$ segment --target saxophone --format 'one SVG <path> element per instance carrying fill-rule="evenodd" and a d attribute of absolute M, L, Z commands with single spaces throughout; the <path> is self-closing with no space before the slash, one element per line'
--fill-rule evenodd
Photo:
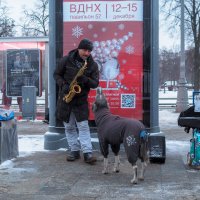
<path fill-rule="evenodd" d="M 77 94 L 81 92 L 81 88 L 78 84 L 77 82 L 77 78 L 83 75 L 84 72 L 87 67 L 87 62 L 86 59 L 84 64 L 80 69 L 70 84 L 69 89 L 69 93 L 64 96 L 63 99 L 66 103 L 68 103 L 72 100 L 76 93 Z"/>

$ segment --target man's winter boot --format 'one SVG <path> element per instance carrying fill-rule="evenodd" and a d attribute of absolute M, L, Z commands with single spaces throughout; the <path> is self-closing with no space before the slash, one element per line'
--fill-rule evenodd
<path fill-rule="evenodd" d="M 84 161 L 89 164 L 92 164 L 96 162 L 97 161 L 96 157 L 93 157 L 91 152 L 87 152 L 89 153 L 84 153 Z"/>
<path fill-rule="evenodd" d="M 80 158 L 80 151 L 72 151 L 67 155 L 66 160 L 69 161 L 75 161 L 75 160 Z"/>

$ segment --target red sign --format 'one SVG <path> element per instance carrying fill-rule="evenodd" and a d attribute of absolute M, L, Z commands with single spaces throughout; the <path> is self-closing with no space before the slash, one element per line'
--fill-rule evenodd
<path fill-rule="evenodd" d="M 143 1 L 70 1 L 64 0 L 63 7 L 64 35 L 63 33 L 64 42 L 63 46 L 64 50 L 64 54 L 77 47 L 81 39 L 87 38 L 93 41 L 94 47 L 92 54 L 93 58 L 98 64 L 100 75 L 100 84 L 107 98 L 112 113 L 131 118 L 136 118 L 142 121 L 143 107 L 143 93 L 142 95 L 143 87 Z M 94 101 L 96 90 L 92 90 L 89 97 L 90 107 Z M 90 111 L 90 119 L 93 119 L 93 113 Z"/>

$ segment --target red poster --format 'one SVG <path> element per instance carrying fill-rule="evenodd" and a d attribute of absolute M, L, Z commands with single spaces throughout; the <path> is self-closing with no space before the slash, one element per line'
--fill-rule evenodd
<path fill-rule="evenodd" d="M 98 63 L 100 74 L 100 84 L 107 98 L 112 113 L 126 117 L 135 118 L 142 120 L 143 108 L 143 93 L 142 95 L 143 87 L 143 6 L 143 1 L 72 1 L 64 0 L 63 7 L 63 15 L 64 31 L 63 38 L 64 42 L 63 46 L 64 50 L 64 54 L 77 47 L 81 39 L 87 38 L 93 41 L 94 47 L 92 54 L 94 60 Z M 90 107 L 94 101 L 96 90 L 92 90 L 89 97 Z M 90 111 L 90 119 L 93 119 L 93 113 Z"/>

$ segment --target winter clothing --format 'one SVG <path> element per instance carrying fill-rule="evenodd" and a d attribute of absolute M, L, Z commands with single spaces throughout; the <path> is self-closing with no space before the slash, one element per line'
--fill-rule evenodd
<path fill-rule="evenodd" d="M 93 50 L 93 44 L 90 40 L 86 39 L 85 39 L 81 40 L 81 42 L 79 44 L 78 49 L 85 49 L 91 51 Z"/>
<path fill-rule="evenodd" d="M 80 85 L 81 89 L 81 93 L 75 95 L 73 99 L 70 103 L 67 103 L 63 101 L 63 97 L 67 94 L 63 91 L 66 87 L 65 84 L 69 86 L 71 82 L 74 78 L 78 72 L 80 68 L 84 65 L 84 60 L 81 59 L 78 54 L 78 50 L 76 49 L 71 51 L 68 55 L 63 57 L 58 64 L 56 69 L 54 73 L 54 78 L 59 87 L 59 91 L 57 105 L 56 116 L 59 120 L 69 122 L 69 119 L 71 111 L 73 111 L 75 115 L 78 122 L 82 121 L 87 120 L 89 116 L 88 101 L 87 101 L 90 88 L 95 88 L 98 86 L 99 82 L 99 73 L 97 64 L 93 59 L 91 54 L 87 60 L 87 67 L 84 73 L 85 78 L 83 79 L 87 79 L 87 81 L 78 79 L 78 85 Z"/>
<path fill-rule="evenodd" d="M 92 156 L 92 153 L 84 153 L 84 161 L 89 164 L 92 164 L 96 162 L 96 158 Z"/>
<path fill-rule="evenodd" d="M 59 87 L 58 99 L 57 104 L 56 115 L 57 119 L 62 120 L 65 127 L 65 132 L 67 139 L 71 152 L 67 157 L 67 161 L 74 161 L 80 157 L 79 150 L 80 152 L 80 146 L 84 156 L 85 162 L 91 164 L 97 160 L 92 155 L 92 146 L 89 127 L 88 122 L 89 113 L 88 100 L 88 95 L 91 88 L 96 88 L 99 83 L 99 76 L 98 65 L 93 59 L 89 52 L 87 60 L 87 67 L 84 71 L 84 74 L 76 79 L 77 83 L 81 88 L 81 92 L 75 95 L 69 103 L 66 103 L 63 99 L 64 96 L 69 93 L 71 83 L 74 79 L 82 66 L 84 65 L 85 61 L 80 57 L 78 48 L 70 51 L 68 55 L 63 57 L 58 64 L 56 69 L 54 73 L 54 78 Z M 84 49 L 91 50 L 93 49 L 92 43 L 88 40 L 82 40 L 79 45 L 79 47 Z"/>
<path fill-rule="evenodd" d="M 100 146 L 101 152 L 105 158 L 107 158 L 109 151 L 108 145 L 110 144 L 112 149 L 115 154 L 118 154 L 120 148 L 120 144 L 123 143 L 127 154 L 128 160 L 132 165 L 134 165 L 139 157 L 141 157 L 140 154 L 140 146 L 141 142 L 140 134 L 145 128 L 143 124 L 139 121 L 135 119 L 131 119 L 114 115 L 110 113 L 109 108 L 105 107 L 106 108 L 101 108 L 96 110 L 95 113 L 95 121 L 97 125 L 98 131 L 98 135 L 100 143 Z"/>
<path fill-rule="evenodd" d="M 66 94 L 69 92 L 69 85 L 65 84 L 63 86 L 63 93 Z"/>
<path fill-rule="evenodd" d="M 66 160 L 69 161 L 75 161 L 76 159 L 80 159 L 80 151 L 71 151 L 69 154 L 69 156 L 68 154 Z"/>
<path fill-rule="evenodd" d="M 80 122 L 78 122 L 76 121 L 74 113 L 72 112 L 70 116 L 70 120 L 69 123 L 64 122 L 65 130 L 66 137 L 71 151 L 76 151 L 80 150 L 80 145 L 81 147 L 81 151 L 82 149 L 83 153 L 92 152 L 92 147 L 90 135 L 90 132 L 87 120 Z M 79 131 L 79 135 L 77 132 L 76 126 L 77 127 Z M 79 141 L 78 140 L 78 135 L 79 137 Z M 80 144 L 79 142 L 80 141 Z"/>

